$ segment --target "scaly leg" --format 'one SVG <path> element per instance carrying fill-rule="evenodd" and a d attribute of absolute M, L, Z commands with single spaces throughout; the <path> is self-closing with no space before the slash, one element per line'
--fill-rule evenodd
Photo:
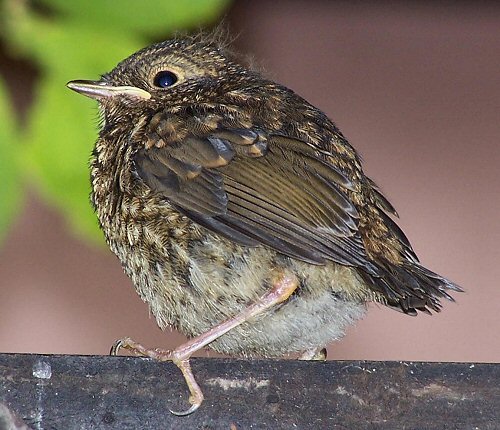
<path fill-rule="evenodd" d="M 111 349 L 111 355 L 117 355 L 120 349 L 126 349 L 137 355 L 149 357 L 161 361 L 172 361 L 181 371 L 187 383 L 190 393 L 189 402 L 191 406 L 188 410 L 181 412 L 170 411 L 174 414 L 181 416 L 190 414 L 199 408 L 204 398 L 202 391 L 195 379 L 190 366 L 189 359 L 193 353 L 206 346 L 235 327 L 256 316 L 268 309 L 288 299 L 298 286 L 298 281 L 295 276 L 287 273 L 280 273 L 273 283 L 273 288 L 252 304 L 235 316 L 217 325 L 208 331 L 190 340 L 171 351 L 156 349 L 148 349 L 129 338 L 119 339 Z"/>

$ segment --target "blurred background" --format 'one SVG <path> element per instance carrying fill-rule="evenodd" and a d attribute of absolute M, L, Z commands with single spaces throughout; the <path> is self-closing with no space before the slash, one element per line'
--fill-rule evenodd
<path fill-rule="evenodd" d="M 373 304 L 366 318 L 348 331 L 347 336 L 329 347 L 330 359 L 420 360 L 500 362 L 500 196 L 500 5 L 493 2 L 432 2 L 242 1 L 121 1 L 119 9 L 113 1 L 3 0 L 0 5 L 0 352 L 106 354 L 116 339 L 127 335 L 149 346 L 171 348 L 181 343 L 184 337 L 174 332 L 161 332 L 103 241 L 88 202 L 88 158 L 97 134 L 97 103 L 71 93 L 64 85 L 70 79 L 94 79 L 143 45 L 170 37 L 174 31 L 214 26 L 222 19 L 236 37 L 234 48 L 251 56 L 267 76 L 288 86 L 329 115 L 363 157 L 366 174 L 375 179 L 400 213 L 400 223 L 424 265 L 460 284 L 467 292 L 455 295 L 457 303 L 446 303 L 440 315 L 409 317 Z"/>

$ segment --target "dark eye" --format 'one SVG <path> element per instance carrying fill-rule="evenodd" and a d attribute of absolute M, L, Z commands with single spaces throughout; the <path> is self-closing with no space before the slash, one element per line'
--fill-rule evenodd
<path fill-rule="evenodd" d="M 173 72 L 167 71 L 162 71 L 158 73 L 157 73 L 153 81 L 154 85 L 161 88 L 165 88 L 169 87 L 173 85 L 177 82 L 178 78 L 177 77 Z"/>

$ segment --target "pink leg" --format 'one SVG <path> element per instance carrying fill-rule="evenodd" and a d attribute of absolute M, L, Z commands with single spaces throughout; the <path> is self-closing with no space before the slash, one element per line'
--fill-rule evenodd
<path fill-rule="evenodd" d="M 176 415 L 186 415 L 190 414 L 199 408 L 204 398 L 202 391 L 195 379 L 190 366 L 189 359 L 193 353 L 206 346 L 232 329 L 243 323 L 249 319 L 282 302 L 288 299 L 298 286 L 298 282 L 295 276 L 282 272 L 273 284 L 273 288 L 252 304 L 235 316 L 217 325 L 208 331 L 196 337 L 181 345 L 174 350 L 170 351 L 155 349 L 148 349 L 129 338 L 120 339 L 115 343 L 111 349 L 111 355 L 117 355 L 120 349 L 126 349 L 137 355 L 149 357 L 161 361 L 172 361 L 181 371 L 187 383 L 190 393 L 189 401 L 191 405 L 189 409 L 183 412 L 178 412 L 170 411 Z"/>

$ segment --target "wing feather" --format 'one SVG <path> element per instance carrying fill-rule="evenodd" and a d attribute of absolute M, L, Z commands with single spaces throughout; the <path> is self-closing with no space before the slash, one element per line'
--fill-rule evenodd
<path fill-rule="evenodd" d="M 287 255 L 317 264 L 331 260 L 347 265 L 361 266 L 373 273 L 374 267 L 368 260 L 358 229 L 359 215 L 353 202 L 349 199 L 347 191 L 353 189 L 353 184 L 335 165 L 326 162 L 308 143 L 287 137 L 269 134 L 261 130 L 229 129 L 220 129 L 205 136 L 188 136 L 181 142 L 142 149 L 135 156 L 136 172 L 152 190 L 163 195 L 192 220 L 209 229 L 242 244 L 249 245 L 263 244 Z"/>

